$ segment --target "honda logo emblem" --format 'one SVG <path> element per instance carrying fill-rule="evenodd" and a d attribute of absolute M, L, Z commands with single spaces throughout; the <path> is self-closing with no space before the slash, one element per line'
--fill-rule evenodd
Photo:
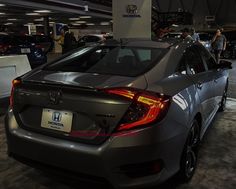
<path fill-rule="evenodd" d="M 61 91 L 50 91 L 49 94 L 49 100 L 51 104 L 55 105 L 59 104 L 62 94 Z"/>

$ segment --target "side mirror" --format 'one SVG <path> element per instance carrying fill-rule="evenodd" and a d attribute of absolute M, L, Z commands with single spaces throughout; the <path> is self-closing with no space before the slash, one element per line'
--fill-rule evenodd
<path fill-rule="evenodd" d="M 216 69 L 232 69 L 232 62 L 225 60 L 220 60 L 219 64 L 216 65 Z"/>

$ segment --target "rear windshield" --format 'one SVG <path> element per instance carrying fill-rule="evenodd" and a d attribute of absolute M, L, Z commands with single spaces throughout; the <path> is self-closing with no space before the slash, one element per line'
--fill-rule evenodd
<path fill-rule="evenodd" d="M 130 47 L 124 47 L 118 46 L 114 47 L 102 46 L 96 47 L 86 47 L 79 50 L 69 55 L 64 57 L 57 61 L 50 64 L 43 69 L 46 70 L 59 71 L 72 72 L 93 73 L 102 74 L 117 75 L 128 76 L 136 76 L 141 74 L 152 68 L 156 64 L 158 63 L 168 50 L 167 49 L 157 48 Z"/>

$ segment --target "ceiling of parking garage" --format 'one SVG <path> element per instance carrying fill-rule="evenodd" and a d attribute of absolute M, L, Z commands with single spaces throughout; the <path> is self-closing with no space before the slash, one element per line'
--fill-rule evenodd
<path fill-rule="evenodd" d="M 0 0 L 0 25 L 25 25 L 34 23 L 39 26 L 42 25 L 44 16 L 49 16 L 50 22 L 52 25 L 54 22 L 58 23 L 62 23 L 71 24 L 76 26 L 80 25 L 101 25 L 106 24 L 110 22 L 112 17 L 111 8 L 107 6 L 94 4 L 93 2 L 87 2 L 75 0 L 69 0 L 65 1 L 57 0 L 16 0 L 18 1 L 12 0 Z M 40 10 L 47 10 L 50 12 L 44 12 L 36 13 Z M 85 7 L 87 4 L 89 8 L 89 11 L 85 11 Z M 86 23 L 80 23 L 84 21 Z"/>
<path fill-rule="evenodd" d="M 222 25 L 232 24 L 236 25 L 236 0 L 153 0 L 154 5 L 157 9 L 157 11 L 164 12 L 176 11 L 180 10 L 187 11 L 191 12 L 194 16 L 195 20 L 194 25 L 202 24 L 202 22 L 205 18 L 205 16 L 215 16 L 216 23 Z"/>
<path fill-rule="evenodd" d="M 39 9 L 47 9 L 52 11 L 47 14 L 50 18 L 50 22 L 61 22 L 69 24 L 74 22 L 71 21 L 70 18 L 74 18 L 83 15 L 90 15 L 93 17 L 90 19 L 86 19 L 85 21 L 98 25 L 102 22 L 109 22 L 112 18 L 112 0 L 45 0 L 0 0 L 0 4 L 5 4 L 5 6 L 0 6 L 0 25 L 3 24 L 15 23 L 21 24 L 34 23 L 40 25 L 42 21 L 39 21 L 42 16 L 47 15 L 44 13 L 40 13 L 40 15 L 30 16 L 26 16 L 27 13 L 31 13 Z M 182 10 L 191 12 L 194 16 L 194 25 L 202 24 L 206 16 L 215 16 L 216 23 L 220 25 L 236 25 L 236 0 L 152 0 L 154 6 L 158 12 L 170 12 Z M 89 11 L 85 11 L 85 7 L 87 4 L 89 8 Z"/>

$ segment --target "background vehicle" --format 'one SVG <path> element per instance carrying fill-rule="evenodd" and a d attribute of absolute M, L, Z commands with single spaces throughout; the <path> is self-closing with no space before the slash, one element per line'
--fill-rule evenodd
<path fill-rule="evenodd" d="M 22 54 L 26 54 L 29 60 L 31 67 L 34 68 L 47 62 L 47 58 L 46 54 L 42 51 L 41 47 L 34 43 L 31 43 L 28 37 L 26 36 L 15 36 L 5 35 L 1 35 L 0 38 L 0 51 L 2 55 L 9 55 Z"/>
<path fill-rule="evenodd" d="M 31 43 L 33 44 L 33 43 L 37 46 L 41 48 L 44 53 L 47 54 L 47 53 L 52 51 L 54 44 L 54 43 L 51 37 L 50 36 L 40 35 L 32 35 L 30 36 L 26 36 L 26 40 Z"/>
<path fill-rule="evenodd" d="M 163 38 L 173 38 L 177 39 L 181 38 L 182 33 L 180 32 L 172 32 L 165 34 Z"/>
<path fill-rule="evenodd" d="M 211 51 L 212 50 L 211 46 L 211 42 L 213 37 L 213 35 L 209 33 L 199 33 L 200 43 L 202 43 L 202 44 L 207 50 Z"/>
<path fill-rule="evenodd" d="M 11 98 L 11 106 L 13 111 L 9 110 L 6 120 L 6 129 L 9 154 L 17 159 L 58 167 L 92 176 L 99 179 L 106 179 L 117 188 L 135 188 L 153 185 L 163 182 L 178 172 L 181 180 L 186 181 L 192 179 L 196 166 L 199 143 L 212 120 L 218 110 L 224 110 L 227 96 L 228 80 L 228 73 L 226 69 L 231 67 L 230 62 L 223 62 L 216 64 L 215 60 L 207 50 L 200 44 L 187 39 L 178 41 L 168 40 L 163 41 L 133 40 L 123 42 L 113 41 L 78 49 L 56 61 L 50 63 L 19 78 L 14 81 Z"/>
<path fill-rule="evenodd" d="M 88 45 L 98 43 L 100 43 L 104 41 L 105 40 L 107 39 L 103 36 L 105 35 L 100 34 L 102 35 L 96 34 L 89 34 L 91 35 L 86 35 L 82 37 L 78 40 L 78 47 L 83 47 L 81 46 Z"/>

